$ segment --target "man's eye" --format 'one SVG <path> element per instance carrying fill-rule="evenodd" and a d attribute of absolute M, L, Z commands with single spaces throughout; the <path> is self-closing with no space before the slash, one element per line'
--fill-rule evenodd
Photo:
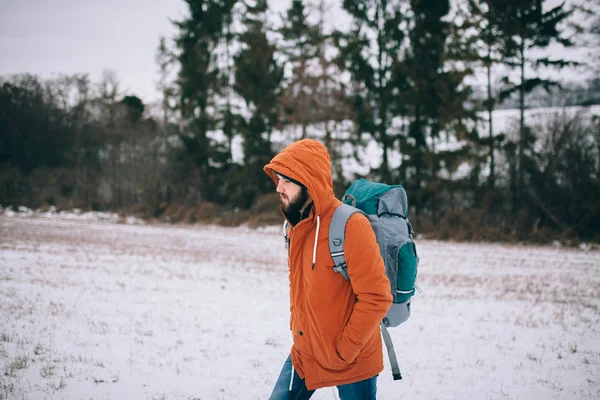
<path fill-rule="evenodd" d="M 288 179 L 283 180 L 287 183 L 291 183 L 292 182 Z"/>

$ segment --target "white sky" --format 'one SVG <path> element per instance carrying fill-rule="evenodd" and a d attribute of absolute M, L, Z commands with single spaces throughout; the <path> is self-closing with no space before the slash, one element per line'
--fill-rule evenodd
<path fill-rule="evenodd" d="M 160 35 L 172 35 L 175 31 L 168 18 L 178 19 L 184 9 L 184 1 L 176 0 L 146 1 L 142 0 L 105 0 L 101 1 L 79 0 L 44 1 L 40 0 L 3 0 L 0 4 L 0 75 L 25 72 L 48 76 L 53 73 L 68 73 L 89 72 L 94 80 L 99 78 L 102 70 L 111 69 L 116 71 L 124 89 L 145 99 L 154 94 L 156 80 L 158 76 L 154 58 Z"/>
<path fill-rule="evenodd" d="M 47 77 L 55 73 L 71 73 L 88 72 L 94 81 L 100 78 L 103 69 L 115 70 L 124 90 L 141 97 L 146 103 L 156 98 L 156 83 L 158 79 L 158 69 L 154 60 L 161 34 L 171 39 L 176 33 L 176 29 L 169 20 L 181 20 L 186 13 L 187 7 L 183 0 L 105 0 L 101 1 L 81 0 L 1 0 L 0 7 L 0 75 L 27 72 Z M 292 0 L 269 0 L 272 12 L 282 12 L 290 6 Z"/>
<path fill-rule="evenodd" d="M 105 0 L 101 1 L 81 0 L 0 0 L 0 75 L 26 72 L 48 77 L 58 73 L 70 74 L 83 72 L 90 73 L 92 80 L 97 81 L 105 69 L 115 70 L 125 94 L 135 94 L 148 103 L 157 99 L 156 83 L 158 79 L 158 69 L 154 60 L 160 35 L 172 38 L 177 31 L 168 19 L 180 20 L 186 13 L 186 3 L 182 0 Z M 347 22 L 347 16 L 340 11 L 341 1 L 331 0 L 332 8 L 329 12 L 328 22 L 336 27 Z M 271 11 L 279 13 L 288 8 L 292 0 L 269 0 Z"/>

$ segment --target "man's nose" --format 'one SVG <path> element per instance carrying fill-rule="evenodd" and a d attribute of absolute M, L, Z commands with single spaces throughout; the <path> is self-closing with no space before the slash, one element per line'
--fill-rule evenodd
<path fill-rule="evenodd" d="M 277 193 L 283 193 L 284 191 L 284 185 L 282 184 L 282 180 L 279 180 L 277 184 L 277 188 L 276 189 Z"/>

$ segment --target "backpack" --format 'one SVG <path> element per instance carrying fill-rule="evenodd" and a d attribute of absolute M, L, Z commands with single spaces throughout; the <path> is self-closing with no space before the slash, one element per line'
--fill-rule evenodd
<path fill-rule="evenodd" d="M 409 317 L 411 312 L 411 299 L 416 289 L 420 290 L 415 284 L 419 259 L 412 237 L 412 228 L 408 220 L 408 211 L 407 196 L 403 187 L 399 185 L 388 185 L 359 179 L 350 186 L 342 199 L 343 203 L 334 212 L 329 231 L 329 245 L 331 255 L 336 265 L 333 270 L 340 273 L 349 281 L 344 253 L 344 236 L 346 223 L 352 214 L 361 213 L 368 218 L 375 233 L 376 237 L 385 266 L 387 276 L 390 281 L 390 289 L 393 296 L 393 304 L 381 323 L 381 330 L 390 361 L 394 380 L 402 379 L 388 327 L 395 327 L 406 321 Z"/>

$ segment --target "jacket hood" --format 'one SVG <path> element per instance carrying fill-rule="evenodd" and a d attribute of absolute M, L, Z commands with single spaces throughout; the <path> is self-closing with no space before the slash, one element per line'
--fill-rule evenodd
<path fill-rule="evenodd" d="M 322 214 L 329 206 L 335 198 L 333 187 L 330 158 L 327 149 L 321 142 L 311 139 L 305 139 L 294 142 L 288 146 L 271 160 L 263 169 L 273 180 L 277 185 L 278 179 L 275 175 L 276 171 L 295 180 L 303 184 L 307 189 L 309 194 L 313 200 L 316 215 Z"/>

